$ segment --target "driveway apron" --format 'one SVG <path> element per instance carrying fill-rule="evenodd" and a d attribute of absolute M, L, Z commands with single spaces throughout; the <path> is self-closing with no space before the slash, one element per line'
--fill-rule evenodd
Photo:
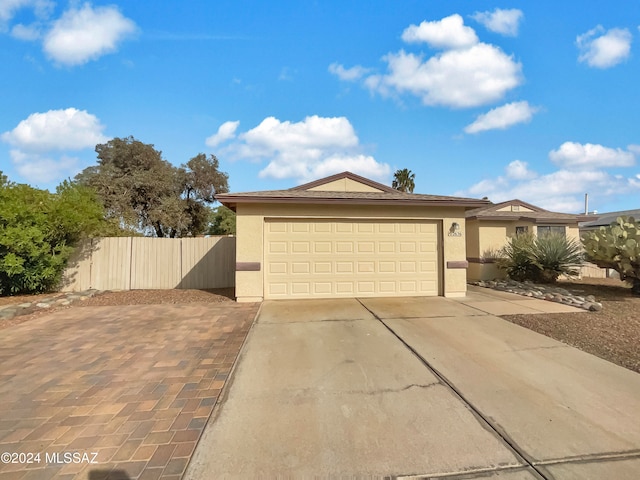
<path fill-rule="evenodd" d="M 517 473 L 527 464 L 441 381 L 377 319 L 355 299 L 340 300 L 278 301 L 265 302 L 243 349 L 226 398 L 213 421 L 207 427 L 186 474 L 186 479 L 225 478 L 341 476 L 437 474 L 502 470 L 526 479 L 539 477 Z"/>
<path fill-rule="evenodd" d="M 404 299 L 359 299 L 287 301 L 266 301 L 245 343 L 223 403 L 214 411 L 185 475 L 185 479 L 274 477 L 378 476 L 448 478 L 499 478 L 509 480 L 552 479 L 636 479 L 640 466 L 640 378 L 637 374 L 495 317 L 469 304 L 444 298 L 412 298 Z"/>

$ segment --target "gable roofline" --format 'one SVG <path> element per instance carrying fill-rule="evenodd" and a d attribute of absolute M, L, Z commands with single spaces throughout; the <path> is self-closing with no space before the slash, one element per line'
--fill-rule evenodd
<path fill-rule="evenodd" d="M 485 206 L 492 203 L 486 200 L 438 195 L 417 194 L 402 192 L 379 183 L 349 172 L 344 172 L 285 190 L 270 190 L 249 192 L 227 193 L 216 194 L 214 199 L 235 211 L 237 204 L 258 203 L 320 204 L 381 205 L 416 206 L 461 207 L 467 210 Z M 314 187 L 345 178 L 371 187 L 379 191 L 354 192 L 315 190 Z"/>
<path fill-rule="evenodd" d="M 498 210 L 507 206 L 519 205 L 528 208 L 534 212 L 545 213 L 553 213 L 542 208 L 521 200 L 517 199 L 514 199 L 506 201 L 481 207 L 477 209 L 473 210 L 467 212 L 467 217 L 477 217 L 484 216 L 490 212 L 497 212 Z M 512 213 L 516 213 L 516 217 L 517 211 Z"/>
<path fill-rule="evenodd" d="M 555 212 L 550 211 L 524 201 L 518 199 L 514 199 L 503 202 L 466 211 L 466 220 L 491 221 L 522 221 L 531 222 L 535 224 L 557 224 L 576 223 L 584 220 L 584 215 Z M 528 212 L 522 211 L 498 211 L 503 207 L 518 205 L 533 211 Z"/>
<path fill-rule="evenodd" d="M 342 179 L 346 178 L 366 185 L 379 190 L 390 193 L 397 192 L 397 190 L 393 188 L 347 171 L 343 172 L 327 177 L 322 178 L 311 182 L 294 187 L 288 190 L 306 190 Z"/>
<path fill-rule="evenodd" d="M 527 202 L 523 201 L 519 199 L 515 199 L 507 201 L 495 205 L 501 208 L 505 206 L 520 205 L 530 209 L 536 212 L 550 212 L 547 210 Z"/>

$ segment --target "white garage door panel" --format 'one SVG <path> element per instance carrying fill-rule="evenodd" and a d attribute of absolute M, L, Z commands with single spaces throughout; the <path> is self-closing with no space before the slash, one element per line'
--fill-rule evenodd
<path fill-rule="evenodd" d="M 439 290 L 438 245 L 438 222 L 404 222 L 333 220 L 288 220 L 266 219 L 265 224 L 265 299 L 323 297 L 437 295 Z"/>

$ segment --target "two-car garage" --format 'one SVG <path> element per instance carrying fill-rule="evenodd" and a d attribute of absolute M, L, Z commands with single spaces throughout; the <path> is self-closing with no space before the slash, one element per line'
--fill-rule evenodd
<path fill-rule="evenodd" d="M 384 185 L 347 172 L 289 189 L 240 193 L 218 194 L 215 199 L 236 211 L 237 236 L 236 253 L 236 297 L 238 301 L 260 301 L 264 299 L 422 296 L 463 296 L 466 291 L 466 253 L 463 227 L 466 210 L 487 204 L 484 200 L 400 192 Z"/>
<path fill-rule="evenodd" d="M 276 219 L 266 218 L 265 222 L 264 269 L 264 299 L 291 298 L 321 298 L 411 295 L 420 296 L 438 295 L 440 280 L 438 241 L 439 234 L 438 221 L 385 221 L 365 219 Z"/>

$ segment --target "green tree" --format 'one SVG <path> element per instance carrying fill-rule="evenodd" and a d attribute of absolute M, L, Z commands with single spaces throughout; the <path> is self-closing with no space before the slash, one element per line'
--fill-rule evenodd
<path fill-rule="evenodd" d="M 583 235 L 582 240 L 586 253 L 586 259 L 603 268 L 612 268 L 619 273 L 621 280 L 626 281 L 632 285 L 632 293 L 640 296 L 640 222 L 629 216 L 621 216 L 609 225 Z"/>
<path fill-rule="evenodd" d="M 0 235 L 0 295 L 50 291 L 58 285 L 67 261 L 75 246 L 84 237 L 99 234 L 114 227 L 105 223 L 103 209 L 92 190 L 69 182 L 63 182 L 54 193 L 7 181 L 6 177 L 0 175 Z"/>
<path fill-rule="evenodd" d="M 236 233 L 236 214 L 230 209 L 222 205 L 212 210 L 211 215 L 211 219 L 209 228 L 207 232 L 210 235 L 230 235 Z"/>
<path fill-rule="evenodd" d="M 205 232 L 209 224 L 211 210 L 208 206 L 215 202 L 214 194 L 228 192 L 228 174 L 219 171 L 219 161 L 213 154 L 208 157 L 201 153 L 191 159 L 179 169 L 178 174 L 181 178 L 182 197 L 190 221 L 187 231 L 195 235 Z M 235 217 L 233 227 L 235 231 Z"/>
<path fill-rule="evenodd" d="M 175 167 L 162 157 L 162 153 L 149 144 L 145 144 L 131 137 L 125 138 L 115 138 L 104 144 L 96 145 L 98 164 L 83 171 L 75 178 L 79 183 L 93 187 L 104 206 L 108 217 L 127 227 L 162 237 L 194 236 L 203 233 L 207 227 L 209 216 L 207 205 L 213 202 L 215 193 L 228 192 L 228 174 L 219 171 L 219 163 L 216 157 L 199 154 L 180 167 Z"/>
<path fill-rule="evenodd" d="M 413 193 L 415 186 L 414 179 L 415 181 L 415 174 L 410 171 L 412 170 L 405 169 L 397 170 L 394 174 L 394 178 L 392 184 L 392 188 L 404 192 L 409 193 Z"/>

